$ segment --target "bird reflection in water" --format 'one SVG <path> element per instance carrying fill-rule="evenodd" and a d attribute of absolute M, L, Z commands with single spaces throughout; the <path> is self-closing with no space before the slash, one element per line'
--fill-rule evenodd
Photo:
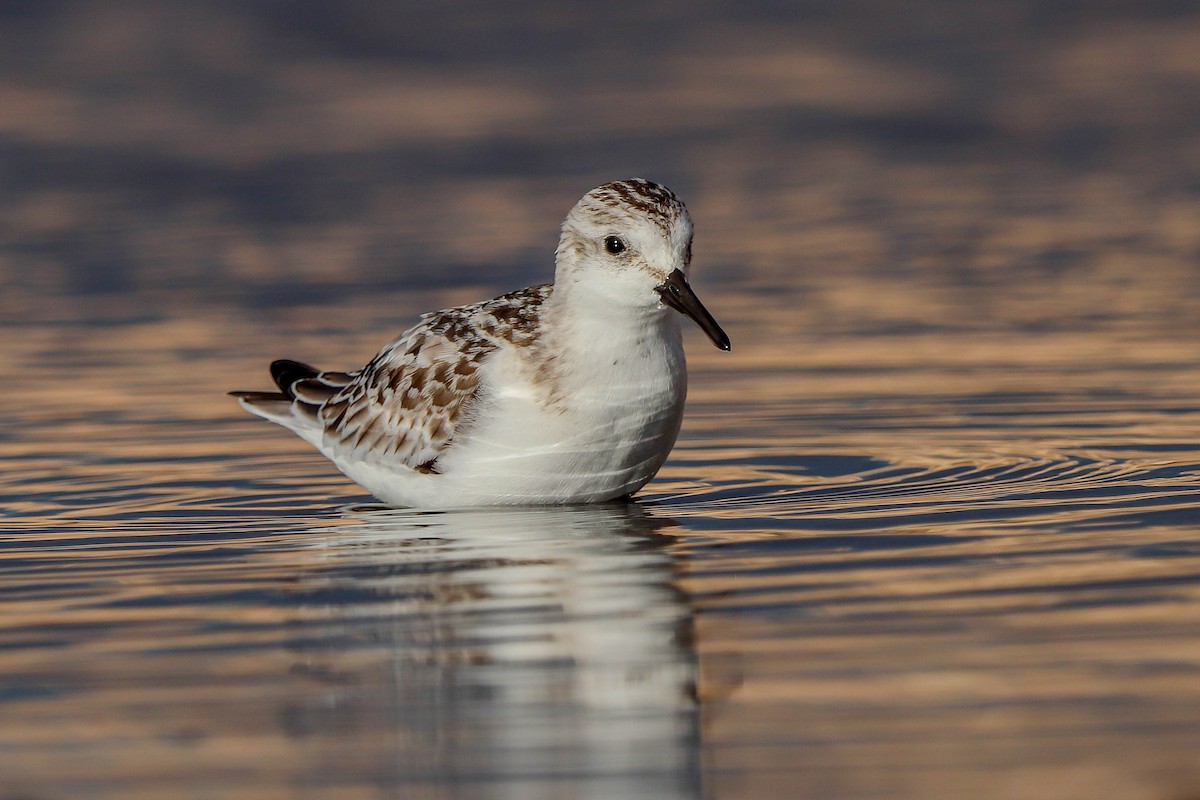
<path fill-rule="evenodd" d="M 330 683 L 330 690 L 289 714 L 290 733 L 302 737 L 376 725 L 395 745 L 395 774 L 380 776 L 392 784 L 438 785 L 464 783 L 506 788 L 513 797 L 529 797 L 569 781 L 574 797 L 694 797 L 700 794 L 698 713 L 691 610 L 676 583 L 676 567 L 667 549 L 675 540 L 659 531 L 674 524 L 633 502 L 556 508 L 419 512 L 358 507 L 344 512 L 355 524 L 316 539 L 328 551 L 316 573 L 303 577 L 304 589 L 329 617 L 329 634 L 298 646 L 301 661 L 295 669 Z"/>

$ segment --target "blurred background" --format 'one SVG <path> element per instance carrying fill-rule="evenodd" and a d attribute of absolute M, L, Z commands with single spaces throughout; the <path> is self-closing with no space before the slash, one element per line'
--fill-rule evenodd
<path fill-rule="evenodd" d="M 1190 0 L 935 0 L 437 3 L 184 0 L 10 0 L 0 5 L 0 481 L 0 797 L 752 797 L 1180 800 L 1200 796 L 1200 370 L 1200 5 Z M 420 313 L 549 280 L 561 218 L 592 185 L 637 174 L 671 186 L 689 206 L 696 226 L 694 287 L 734 341 L 723 354 L 687 325 L 690 391 L 681 439 L 663 471 L 629 507 L 436 516 L 357 510 L 369 498 L 299 440 L 240 411 L 226 390 L 267 388 L 269 360 L 288 356 L 338 370 L 361 365 Z"/>
<path fill-rule="evenodd" d="M 559 221 L 576 198 L 598 182 L 637 174 L 673 186 L 694 212 L 701 282 L 804 292 L 804 312 L 818 331 L 862 322 L 1050 326 L 1111 315 L 1134 303 L 1161 319 L 1194 311 L 1200 271 L 1200 10 L 1183 0 L 1049 4 L 1016 0 L 893 2 L 772 2 L 456 3 L 452 7 L 386 3 L 69 1 L 3 3 L 0 20 L 0 314 L 10 320 L 44 315 L 47 303 L 146 315 L 214 305 L 260 308 L 410 288 L 471 287 L 470 298 L 547 279 Z"/>

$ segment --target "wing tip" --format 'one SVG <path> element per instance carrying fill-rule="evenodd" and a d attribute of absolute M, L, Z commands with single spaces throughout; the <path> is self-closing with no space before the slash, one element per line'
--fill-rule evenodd
<path fill-rule="evenodd" d="M 271 363 L 269 369 L 273 380 L 281 391 L 288 396 L 292 396 L 292 386 L 299 381 L 314 378 L 320 374 L 319 370 L 305 363 L 287 359 L 278 359 Z"/>

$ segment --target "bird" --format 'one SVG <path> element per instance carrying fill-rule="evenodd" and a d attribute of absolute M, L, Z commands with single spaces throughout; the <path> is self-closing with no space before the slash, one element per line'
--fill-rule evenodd
<path fill-rule="evenodd" d="M 687 315 L 723 352 L 732 349 L 729 338 L 687 281 L 692 259 L 693 225 L 685 205 L 670 189 L 640 177 L 604 183 L 586 192 L 565 217 L 555 254 L 554 282 L 517 290 L 486 301 L 427 313 L 358 371 L 323 371 L 295 360 L 274 360 L 269 370 L 278 391 L 230 391 L 244 409 L 290 430 L 326 456 L 347 476 L 388 506 L 424 509 L 593 503 L 630 497 L 656 476 L 674 445 L 681 426 L 688 383 L 680 320 Z"/>

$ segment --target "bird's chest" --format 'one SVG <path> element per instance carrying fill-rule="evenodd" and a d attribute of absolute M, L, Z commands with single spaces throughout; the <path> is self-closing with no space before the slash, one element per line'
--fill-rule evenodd
<path fill-rule="evenodd" d="M 591 360 L 576 367 L 574 374 L 568 376 L 547 407 L 547 414 L 560 413 L 574 430 L 576 437 L 602 443 L 641 442 L 669 433 L 673 442 L 686 393 L 686 373 L 681 350 L 676 354 L 659 342 L 656 346 L 639 347 L 635 344 L 622 352 Z"/>
<path fill-rule="evenodd" d="M 582 348 L 552 360 L 535 370 L 508 355 L 488 364 L 490 380 L 480 421 L 473 437 L 510 453 L 534 453 L 614 462 L 644 457 L 643 452 L 670 448 L 678 431 L 686 392 L 686 368 L 681 345 L 669 338 L 633 337 L 617 346 L 610 342 L 603 348 Z"/>

